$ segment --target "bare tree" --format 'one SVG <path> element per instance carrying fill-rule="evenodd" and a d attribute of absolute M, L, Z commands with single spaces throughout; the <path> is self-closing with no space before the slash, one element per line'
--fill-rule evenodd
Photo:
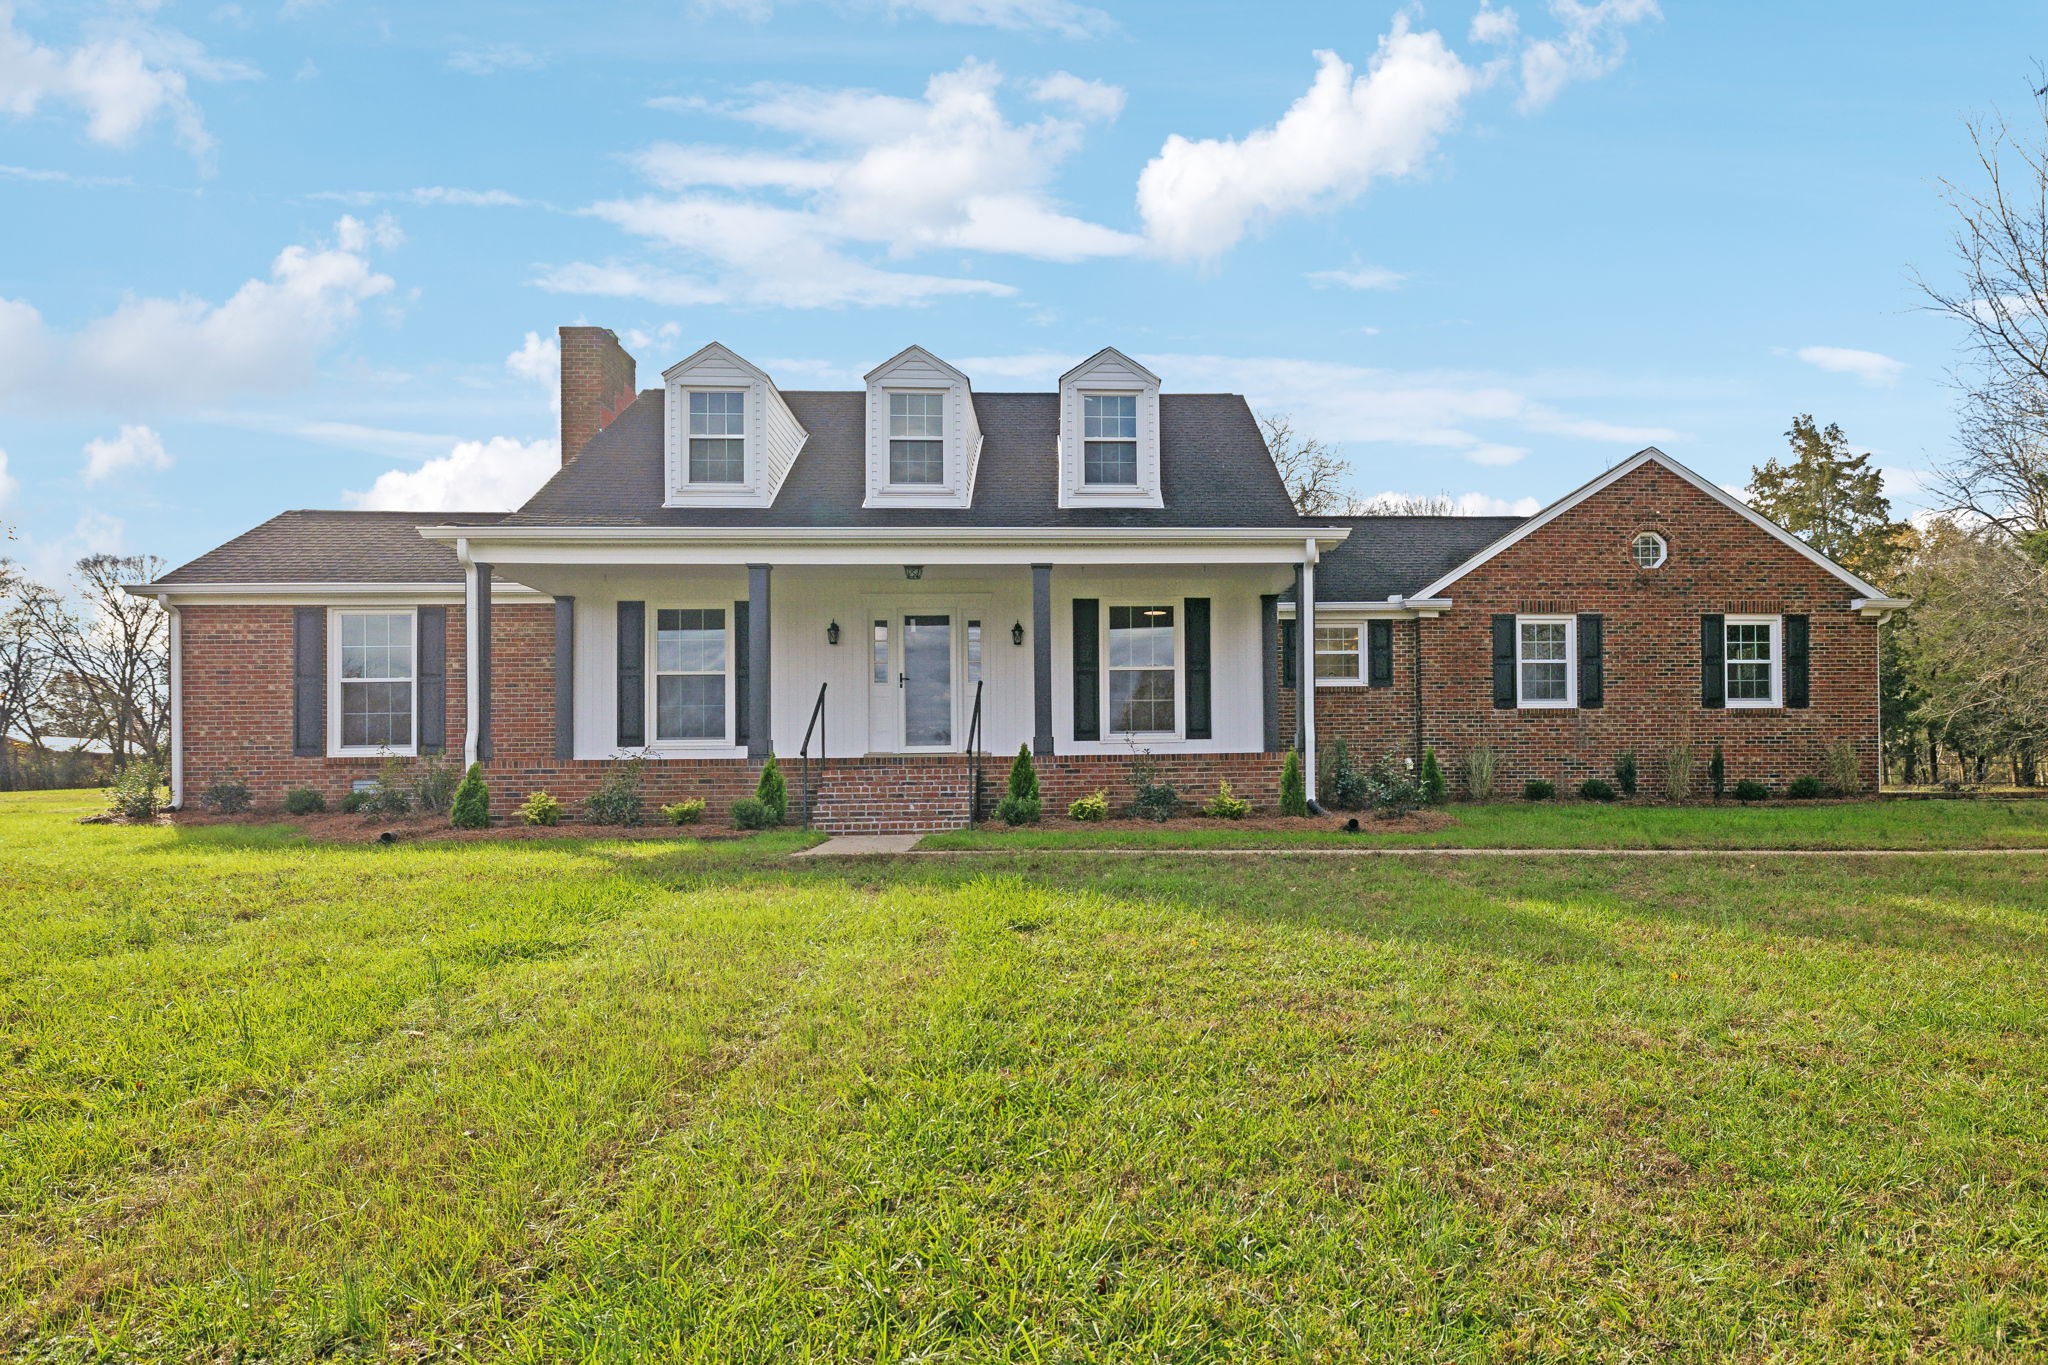
<path fill-rule="evenodd" d="M 28 582 L 13 563 L 0 559 L 0 790 L 13 790 L 20 785 L 15 767 L 15 739 L 37 747 L 41 738 L 38 714 L 49 678 L 48 657 L 33 633 L 29 618 L 16 600 Z"/>
<path fill-rule="evenodd" d="M 1300 515 L 1340 515 L 1357 513 L 1362 507 L 1349 489 L 1350 465 L 1321 440 L 1298 433 L 1293 427 L 1291 414 L 1269 412 L 1258 417 L 1270 454 Z"/>
<path fill-rule="evenodd" d="M 1997 530 L 1944 517 L 1927 526 L 1905 581 L 1916 602 L 1910 621 L 1910 644 L 1902 659 L 1916 692 L 1916 722 L 1983 757 L 2001 753 L 2024 757 L 2031 769 L 2034 755 L 2048 750 L 2048 671 L 2040 663 L 2048 654 L 2048 571 Z"/>
<path fill-rule="evenodd" d="M 1389 493 L 1378 495 L 1360 505 L 1358 511 L 1364 515 L 1387 516 L 1459 516 L 1457 502 L 1447 492 L 1432 495 L 1395 494 Z"/>
<path fill-rule="evenodd" d="M 42 691 L 52 708 L 78 727 L 82 737 L 102 739 L 110 746 L 116 766 L 124 766 L 131 753 L 159 760 L 168 739 L 168 619 L 155 602 L 124 592 L 121 583 L 153 579 L 164 566 L 156 557 L 97 554 L 79 560 L 73 573 L 77 591 L 75 604 L 41 585 L 31 585 L 21 599 L 30 632 L 48 657 L 49 676 Z"/>

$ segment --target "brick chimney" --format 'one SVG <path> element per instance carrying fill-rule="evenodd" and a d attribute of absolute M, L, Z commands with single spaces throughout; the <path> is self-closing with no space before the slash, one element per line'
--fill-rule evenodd
<path fill-rule="evenodd" d="M 635 361 L 609 329 L 592 326 L 563 326 L 559 328 L 560 380 L 561 461 L 565 465 L 574 459 L 593 436 L 616 418 L 637 397 Z"/>

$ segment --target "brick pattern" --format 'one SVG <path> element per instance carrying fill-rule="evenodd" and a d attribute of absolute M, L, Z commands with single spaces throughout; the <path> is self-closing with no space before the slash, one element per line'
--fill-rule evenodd
<path fill-rule="evenodd" d="M 564 466 L 574 459 L 588 441 L 627 408 L 637 396 L 635 361 L 609 329 L 590 326 L 564 326 L 559 329 L 560 371 L 560 456 Z"/>

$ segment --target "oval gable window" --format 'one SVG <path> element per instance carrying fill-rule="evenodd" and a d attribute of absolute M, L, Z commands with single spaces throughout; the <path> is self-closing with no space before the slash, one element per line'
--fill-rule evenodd
<path fill-rule="evenodd" d="M 1646 531 L 1638 534 L 1632 542 L 1631 553 L 1635 565 L 1640 569 L 1653 569 L 1662 566 L 1668 555 L 1668 546 L 1663 537 L 1657 533 Z"/>

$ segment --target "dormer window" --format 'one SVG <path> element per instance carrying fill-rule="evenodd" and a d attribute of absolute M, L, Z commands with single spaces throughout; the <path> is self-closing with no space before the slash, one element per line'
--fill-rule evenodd
<path fill-rule="evenodd" d="M 768 507 L 774 503 L 785 477 L 809 437 L 768 375 L 723 346 L 713 342 L 664 371 L 665 433 L 665 506 Z"/>
<path fill-rule="evenodd" d="M 1106 348 L 1066 373 L 1060 380 L 1059 507 L 1156 508 L 1164 506 L 1160 381 L 1153 373 L 1113 348 Z"/>
<path fill-rule="evenodd" d="M 1083 480 L 1086 485 L 1130 487 L 1138 482 L 1137 399 L 1135 394 L 1084 394 L 1083 398 L 1084 462 Z"/>
<path fill-rule="evenodd" d="M 738 484 L 746 482 L 745 442 L 745 391 L 696 390 L 689 392 L 689 436 L 688 477 L 690 484 Z"/>
<path fill-rule="evenodd" d="M 970 384 L 965 374 L 918 346 L 909 347 L 867 374 L 866 507 L 964 508 L 970 506 L 983 441 Z"/>
<path fill-rule="evenodd" d="M 915 485 L 938 486 L 945 484 L 944 393 L 890 392 L 889 397 L 889 482 L 892 486 Z"/>

